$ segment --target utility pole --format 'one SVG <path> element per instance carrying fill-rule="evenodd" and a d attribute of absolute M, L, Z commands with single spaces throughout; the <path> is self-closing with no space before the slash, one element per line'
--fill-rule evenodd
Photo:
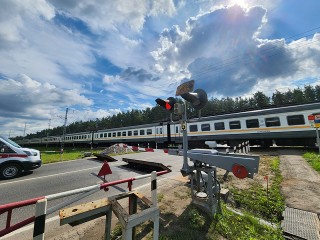
<path fill-rule="evenodd" d="M 25 139 L 26 131 L 26 121 L 25 123 L 24 132 L 23 137 L 24 135 L 23 139 Z"/>
<path fill-rule="evenodd" d="M 66 108 L 65 118 L 63 130 L 63 135 L 61 141 L 61 145 L 60 156 L 60 160 L 62 160 L 62 157 L 64 145 L 65 136 L 66 128 L 67 118 L 68 112 L 68 108 Z"/>
<path fill-rule="evenodd" d="M 47 139 L 46 144 L 46 149 L 48 146 L 48 140 L 49 132 L 51 124 L 51 119 L 49 119 L 49 121 L 47 133 L 46 135 Z"/>

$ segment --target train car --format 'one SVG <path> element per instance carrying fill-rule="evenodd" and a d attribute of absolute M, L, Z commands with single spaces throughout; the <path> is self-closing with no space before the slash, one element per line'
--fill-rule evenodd
<path fill-rule="evenodd" d="M 239 143 L 245 141 L 249 141 L 251 145 L 261 145 L 267 147 L 272 145 L 283 146 L 315 146 L 316 138 L 316 130 L 310 126 L 307 116 L 316 113 L 320 113 L 320 103 L 310 103 L 301 105 L 289 106 L 242 112 L 205 117 L 189 120 L 187 129 L 189 144 L 192 147 L 203 147 L 205 141 L 216 141 L 219 143 L 225 143 L 231 146 L 235 146 Z M 182 144 L 182 136 L 181 127 L 179 122 L 164 122 L 136 126 L 99 130 L 96 132 L 86 132 L 66 134 L 64 142 L 66 145 L 71 144 L 96 144 L 104 146 L 122 142 L 135 145 L 140 144 L 146 147 L 162 147 L 171 144 Z M 40 140 L 43 145 L 47 143 L 54 144 L 61 143 L 63 137 L 59 136 L 51 136 Z M 28 144 L 34 144 L 30 139 Z"/>

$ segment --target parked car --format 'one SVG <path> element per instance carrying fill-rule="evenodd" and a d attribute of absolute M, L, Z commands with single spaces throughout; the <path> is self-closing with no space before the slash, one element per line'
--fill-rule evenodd
<path fill-rule="evenodd" d="M 9 179 L 17 177 L 23 172 L 32 170 L 40 167 L 42 163 L 40 151 L 33 149 L 28 148 L 24 148 L 20 146 L 16 143 L 8 138 L 0 135 L 0 179 Z"/>

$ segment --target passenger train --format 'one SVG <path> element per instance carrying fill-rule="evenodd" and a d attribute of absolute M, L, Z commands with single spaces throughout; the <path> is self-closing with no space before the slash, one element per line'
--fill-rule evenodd
<path fill-rule="evenodd" d="M 250 145 L 260 145 L 266 147 L 273 145 L 282 146 L 315 146 L 316 138 L 316 130 L 310 124 L 307 116 L 320 113 L 320 103 L 310 103 L 301 105 L 289 106 L 235 113 L 212 116 L 188 120 L 187 129 L 188 133 L 189 147 L 205 147 L 205 141 L 217 141 L 217 143 L 226 144 L 230 146 L 235 146 L 241 142 L 245 141 L 249 141 Z M 93 144 L 101 146 L 108 146 L 117 143 L 124 143 L 149 147 L 166 147 L 171 144 L 177 145 L 182 143 L 182 138 L 181 123 L 177 122 L 166 122 L 162 123 L 157 123 L 126 127 L 101 130 L 93 133 L 89 132 L 82 132 L 69 134 L 65 134 L 64 145 L 87 144 Z M 51 136 L 48 137 L 19 141 L 20 144 L 29 145 L 60 144 L 62 140 L 62 136 Z"/>

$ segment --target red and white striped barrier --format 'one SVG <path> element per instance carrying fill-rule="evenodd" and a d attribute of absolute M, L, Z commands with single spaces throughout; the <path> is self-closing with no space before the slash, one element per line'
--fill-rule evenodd
<path fill-rule="evenodd" d="M 43 196 L 27 200 L 0 205 L 0 215 L 7 212 L 6 227 L 0 231 L 0 237 L 1 237 L 22 227 L 30 223 L 34 222 L 34 230 L 33 239 L 43 239 L 45 228 L 45 221 L 46 215 L 50 214 L 72 203 L 77 201 L 98 191 L 104 189 L 105 191 L 108 187 L 127 182 L 129 191 L 133 190 L 132 189 L 132 182 L 139 179 L 147 178 L 152 176 L 152 186 L 151 190 L 156 190 L 156 183 L 153 178 L 165 174 L 171 172 L 167 170 L 156 172 L 155 171 L 154 175 L 150 174 L 141 175 L 136 177 L 130 178 L 109 182 L 104 183 L 91 186 L 68 191 L 63 192 L 46 196 Z M 35 215 L 20 222 L 13 225 L 11 225 L 12 210 L 22 207 L 26 206 L 36 204 L 36 208 Z M 47 201 L 61 198 L 73 195 L 83 193 L 76 197 L 61 203 L 51 208 L 47 209 Z M 152 200 L 156 199 L 156 196 L 152 196 Z M 155 202 L 152 203 L 156 204 Z"/>

